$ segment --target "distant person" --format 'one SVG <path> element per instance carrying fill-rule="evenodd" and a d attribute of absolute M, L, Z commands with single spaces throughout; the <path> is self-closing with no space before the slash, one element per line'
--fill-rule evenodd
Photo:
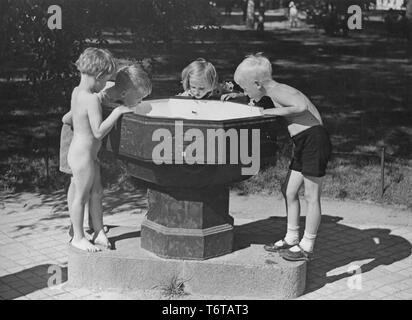
<path fill-rule="evenodd" d="M 263 16 L 260 12 L 257 17 L 257 26 L 256 28 L 258 33 L 260 33 L 260 34 L 264 32 L 264 14 Z"/>
<path fill-rule="evenodd" d="M 294 2 L 292 0 L 289 4 L 289 12 L 290 26 L 291 28 L 298 27 L 298 10 Z"/>
<path fill-rule="evenodd" d="M 300 91 L 285 84 L 279 83 L 272 78 L 272 67 L 270 61 L 260 54 L 247 56 L 236 69 L 234 79 L 251 99 L 258 101 L 267 96 L 271 98 L 275 108 L 265 110 L 261 113 L 284 117 L 288 124 L 288 131 L 294 145 L 294 151 L 288 174 L 282 190 L 286 202 L 287 222 L 287 231 L 284 239 L 265 245 L 264 249 L 271 252 L 279 252 L 284 259 L 292 261 L 309 260 L 313 259 L 313 250 L 321 219 L 321 193 L 322 185 L 326 171 L 326 167 L 331 155 L 331 144 L 328 132 L 323 125 L 322 119 L 317 109 L 307 97 Z M 304 184 L 305 196 L 308 210 L 306 218 L 304 237 L 299 242 L 299 223 L 300 213 L 299 190 Z"/>
<path fill-rule="evenodd" d="M 243 22 L 246 22 L 247 16 L 248 0 L 241 0 L 241 7 L 243 15 L 242 16 Z"/>
<path fill-rule="evenodd" d="M 257 20 L 257 29 L 258 33 L 263 33 L 264 29 L 265 13 L 265 1 L 261 0 L 260 0 L 259 4 Z"/>
<path fill-rule="evenodd" d="M 248 28 L 253 29 L 254 29 L 255 21 L 255 4 L 254 0 L 248 0 L 247 5 L 247 11 L 246 24 Z"/>

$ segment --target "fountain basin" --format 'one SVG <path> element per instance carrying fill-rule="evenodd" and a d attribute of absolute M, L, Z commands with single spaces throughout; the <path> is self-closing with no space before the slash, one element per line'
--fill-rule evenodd
<path fill-rule="evenodd" d="M 148 182 L 150 186 L 148 193 L 149 208 L 146 220 L 141 225 L 141 247 L 165 258 L 202 260 L 233 252 L 233 219 L 229 214 L 229 184 L 247 179 L 258 173 L 261 164 L 269 159 L 274 160 L 276 153 L 276 130 L 278 126 L 276 118 L 272 116 L 262 116 L 258 108 L 239 103 L 215 101 L 199 101 L 188 99 L 169 98 L 145 101 L 137 107 L 135 113 L 124 115 L 103 143 L 105 149 L 113 154 L 125 164 L 128 173 L 135 178 Z M 105 113 L 109 113 L 111 108 L 105 108 Z"/>
<path fill-rule="evenodd" d="M 272 116 L 261 116 L 259 109 L 238 103 L 215 101 L 199 101 L 184 99 L 171 98 L 145 101 L 134 114 L 126 114 L 104 142 L 105 148 L 124 161 L 131 176 L 162 187 L 169 187 L 202 188 L 217 185 L 228 184 L 246 179 L 256 174 L 259 168 L 254 172 L 249 174 L 241 169 L 250 166 L 246 161 L 245 152 L 251 155 L 254 147 L 259 149 L 255 153 L 258 158 L 259 166 L 267 161 L 274 161 L 276 153 L 276 140 L 278 124 L 276 118 Z M 171 144 L 170 152 L 165 153 L 161 158 L 153 152 L 160 143 Z M 189 158 L 190 149 L 197 137 L 201 137 L 195 152 L 195 157 Z M 153 135 L 160 130 L 171 133 L 161 137 L 162 141 L 154 141 Z M 260 130 L 259 140 L 253 147 L 253 130 Z M 186 140 L 187 134 L 196 131 L 197 136 Z M 194 158 L 201 161 L 192 162 Z M 191 112 L 196 109 L 197 115 Z M 111 110 L 106 108 L 107 113 Z"/>

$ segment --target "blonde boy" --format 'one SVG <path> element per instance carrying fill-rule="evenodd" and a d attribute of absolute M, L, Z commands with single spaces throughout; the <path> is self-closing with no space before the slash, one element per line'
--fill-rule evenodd
<path fill-rule="evenodd" d="M 264 96 L 270 97 L 275 107 L 261 111 L 265 114 L 280 116 L 284 117 L 288 124 L 288 130 L 294 145 L 294 154 L 289 169 L 288 176 L 281 190 L 286 200 L 287 218 L 287 232 L 285 238 L 276 242 L 264 246 L 265 251 L 279 252 L 284 259 L 294 261 L 312 259 L 314 244 L 321 218 L 321 205 L 320 201 L 322 184 L 326 168 L 331 152 L 331 146 L 329 135 L 324 126 L 320 115 L 317 109 L 305 95 L 296 89 L 285 84 L 279 83 L 272 79 L 272 67 L 270 61 L 261 54 L 249 55 L 237 68 L 234 77 L 235 81 L 244 89 L 245 94 L 255 101 L 259 101 Z M 299 227 L 300 207 L 298 192 L 302 185 L 304 185 L 308 211 L 306 219 L 305 231 L 302 239 L 299 243 Z"/>
<path fill-rule="evenodd" d="M 97 156 L 103 138 L 111 129 L 122 114 L 135 111 L 130 106 L 117 106 L 103 122 L 102 116 L 101 101 L 102 97 L 97 95 L 104 87 L 115 71 L 115 64 L 110 51 L 94 48 L 88 48 L 81 55 L 75 64 L 81 75 L 80 85 L 73 90 L 71 102 L 71 114 L 73 125 L 73 138 L 69 148 L 67 159 L 73 175 L 74 195 L 72 203 L 69 209 L 74 233 L 71 243 L 75 248 L 92 252 L 101 251 L 95 244 L 99 244 L 110 249 L 110 244 L 103 228 L 103 219 L 101 207 L 101 195 L 100 166 Z M 86 238 L 83 229 L 83 220 L 85 205 L 90 200 L 90 212 L 94 228 L 93 244 Z M 93 210 L 91 208 L 99 208 Z"/>
<path fill-rule="evenodd" d="M 143 113 L 148 112 L 140 108 L 139 104 L 142 99 L 151 93 L 152 85 L 148 75 L 139 64 L 132 63 L 121 68 L 117 71 L 114 85 L 108 81 L 105 89 L 97 94 L 101 102 L 104 104 L 116 102 L 131 107 L 136 106 L 138 112 Z M 60 171 L 72 175 L 71 169 L 69 167 L 67 161 L 67 154 L 73 134 L 72 119 L 71 110 L 63 116 L 62 120 L 63 124 L 61 132 L 60 157 Z M 86 204 L 85 216 L 88 215 L 88 222 L 90 231 L 93 232 L 93 224 L 89 210 L 94 211 L 99 217 L 102 213 L 101 210 L 101 191 L 92 194 L 91 197 L 96 198 L 91 201 L 92 206 L 90 207 L 90 203 Z M 69 186 L 67 195 L 69 212 L 73 201 L 75 189 L 73 181 L 73 177 L 71 177 L 71 181 Z M 95 191 L 102 190 L 100 179 L 95 183 L 97 183 Z M 69 236 L 73 238 L 73 225 L 70 225 Z"/>

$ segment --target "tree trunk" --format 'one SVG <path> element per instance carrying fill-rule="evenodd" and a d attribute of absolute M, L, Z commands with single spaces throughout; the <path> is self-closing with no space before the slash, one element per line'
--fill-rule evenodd
<path fill-rule="evenodd" d="M 412 0 L 409 0 L 406 7 L 406 17 L 410 20 L 412 20 Z"/>
<path fill-rule="evenodd" d="M 3 59 L 5 58 L 6 46 L 10 44 L 8 44 L 9 28 L 8 17 L 9 5 L 8 1 L 1 1 L 0 4 L 0 26 L 2 31 L 0 34 L 0 58 Z"/>
<path fill-rule="evenodd" d="M 247 9 L 247 17 L 246 24 L 248 28 L 254 29 L 254 9 L 254 0 L 248 0 Z"/>
<path fill-rule="evenodd" d="M 407 36 L 409 40 L 412 40 L 412 0 L 409 0 L 407 4 L 406 10 L 407 26 L 408 30 L 407 31 Z"/>

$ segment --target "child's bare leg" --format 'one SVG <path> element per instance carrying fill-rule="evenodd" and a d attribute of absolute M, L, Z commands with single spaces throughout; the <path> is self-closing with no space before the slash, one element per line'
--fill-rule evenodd
<path fill-rule="evenodd" d="M 93 225 L 91 220 L 90 209 L 90 197 L 89 200 L 85 205 L 84 218 L 84 224 L 87 226 L 86 229 L 93 229 Z"/>
<path fill-rule="evenodd" d="M 110 248 L 111 246 L 104 229 L 103 221 L 103 217 L 102 198 L 103 190 L 101 182 L 100 165 L 97 160 L 95 163 L 95 176 L 91 192 L 90 201 L 90 215 L 92 219 L 94 234 L 93 239 L 95 244 L 100 244 L 106 248 Z"/>
<path fill-rule="evenodd" d="M 300 208 L 300 204 L 299 200 L 298 195 L 299 190 L 303 182 L 303 175 L 299 172 L 293 170 L 289 170 L 286 180 L 283 184 L 281 190 L 283 195 L 285 199 L 287 216 L 287 231 L 284 239 L 278 241 L 274 243 L 270 243 L 264 246 L 264 249 L 271 252 L 276 252 L 282 249 L 289 248 L 299 243 L 299 228 Z"/>
<path fill-rule="evenodd" d="M 289 244 L 293 244 L 298 243 L 299 239 L 299 229 L 300 209 L 300 205 L 298 193 L 301 186 L 303 182 L 303 174 L 297 171 L 291 170 L 288 174 L 288 178 L 285 182 L 284 195 L 286 203 L 287 217 L 287 232 L 284 240 Z"/>
<path fill-rule="evenodd" d="M 95 161 L 94 171 L 95 170 L 93 183 L 91 188 L 90 199 L 89 201 L 90 205 L 90 214 L 92 225 L 93 231 L 99 231 L 103 228 L 102 199 L 102 189 L 100 171 L 100 167 L 99 162 Z"/>
<path fill-rule="evenodd" d="M 74 175 L 73 176 L 75 188 L 75 194 L 71 205 L 70 216 L 73 225 L 74 235 L 72 241 L 72 245 L 82 250 L 93 252 L 100 251 L 100 249 L 89 242 L 85 236 L 83 226 L 85 205 L 89 199 L 91 187 L 92 187 L 94 178 L 94 164 L 92 163 L 87 166 L 76 172 L 73 170 Z"/>
<path fill-rule="evenodd" d="M 69 211 L 70 214 L 71 210 L 75 192 L 74 182 L 73 181 L 73 177 L 71 177 L 70 184 L 68 189 L 67 198 L 67 203 Z M 70 225 L 69 234 L 70 238 L 73 238 L 74 233 L 73 229 L 73 225 L 71 222 Z"/>
<path fill-rule="evenodd" d="M 305 193 L 305 197 L 307 204 L 307 214 L 306 219 L 304 236 L 300 243 L 300 247 L 304 250 L 308 252 L 312 252 L 313 250 L 315 239 L 317 234 L 321 219 L 321 204 L 320 202 L 323 177 L 313 177 L 305 176 L 304 179 Z"/>
<path fill-rule="evenodd" d="M 284 259 L 294 261 L 300 261 L 304 260 L 309 261 L 313 258 L 313 252 L 314 244 L 321 218 L 321 214 L 320 197 L 323 178 L 316 177 L 304 176 L 305 196 L 308 208 L 306 219 L 305 230 L 302 240 L 296 245 L 287 250 L 280 252 L 281 255 Z"/>
<path fill-rule="evenodd" d="M 71 177 L 71 179 L 70 184 L 68 189 L 67 200 L 69 212 L 71 211 L 71 208 L 73 201 L 75 193 L 75 187 L 73 179 L 73 177 Z M 88 218 L 88 227 L 91 228 L 92 228 L 92 224 L 89 222 L 91 221 L 89 211 L 89 203 L 87 202 L 85 206 L 85 215 L 84 219 Z M 71 222 L 70 226 L 69 233 L 70 238 L 73 238 L 74 233 L 73 229 L 73 225 Z M 86 237 L 89 238 L 89 235 L 87 234 L 86 233 Z"/>

